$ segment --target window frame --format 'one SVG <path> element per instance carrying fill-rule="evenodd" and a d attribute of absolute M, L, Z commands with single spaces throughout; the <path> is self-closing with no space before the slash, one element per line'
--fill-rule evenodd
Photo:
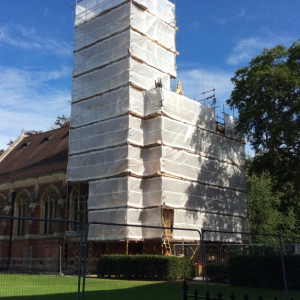
<path fill-rule="evenodd" d="M 41 218 L 46 219 L 55 219 L 56 217 L 56 213 L 57 205 L 59 198 L 59 192 L 57 188 L 53 186 L 51 186 L 47 188 L 42 197 L 42 209 L 41 214 L 42 214 Z M 53 222 L 49 221 L 43 221 L 41 225 L 41 234 L 44 235 L 51 235 L 55 233 L 54 231 Z"/>
<path fill-rule="evenodd" d="M 26 190 L 24 190 L 17 196 L 15 204 L 15 216 L 18 217 L 29 217 L 29 204 L 31 201 L 31 197 L 30 193 Z M 17 219 L 16 222 L 15 231 L 15 235 L 19 237 L 25 236 L 25 220 L 19 219 Z"/>

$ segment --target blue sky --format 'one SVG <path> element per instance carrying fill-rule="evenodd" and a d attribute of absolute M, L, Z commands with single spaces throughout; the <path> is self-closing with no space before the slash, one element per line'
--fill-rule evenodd
<path fill-rule="evenodd" d="M 50 130 L 57 116 L 70 113 L 73 31 L 73 15 L 71 6 L 76 0 L 2 0 L 0 15 L 0 149 L 7 147 L 6 143 L 11 139 L 16 139 L 23 130 Z M 176 0 L 176 10 L 178 30 L 177 39 L 177 47 L 180 54 L 177 60 L 178 70 L 178 78 L 182 83 L 184 95 L 197 99 L 202 99 L 203 81 L 205 90 L 209 90 L 215 85 L 218 104 L 221 108 L 232 88 L 230 80 L 237 68 L 247 65 L 251 58 L 260 53 L 264 47 L 269 48 L 278 44 L 288 46 L 294 41 L 300 38 L 300 0 L 210 0 Z M 225 106 L 225 111 L 229 111 Z"/>

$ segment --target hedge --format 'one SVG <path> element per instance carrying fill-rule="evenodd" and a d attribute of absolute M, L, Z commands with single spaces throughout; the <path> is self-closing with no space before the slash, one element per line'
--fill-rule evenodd
<path fill-rule="evenodd" d="M 183 257 L 178 257 L 158 255 L 104 255 L 100 257 L 97 266 L 97 275 L 100 277 L 111 276 L 129 278 L 158 279 L 156 280 L 173 280 L 179 278 L 192 278 L 194 270 L 193 267 L 189 260 Z"/>
<path fill-rule="evenodd" d="M 210 263 L 212 264 L 208 264 L 206 268 L 206 274 L 211 282 L 220 282 L 222 283 L 229 282 L 229 274 L 228 265 L 226 264 L 220 264 Z"/>
<path fill-rule="evenodd" d="M 283 288 L 283 276 L 280 255 L 268 255 L 264 256 L 256 255 L 242 255 L 230 258 L 228 266 L 229 270 L 230 282 L 235 285 L 251 286 L 258 287 Z M 288 288 L 300 289 L 300 255 L 289 255 L 284 257 L 285 261 Z"/>

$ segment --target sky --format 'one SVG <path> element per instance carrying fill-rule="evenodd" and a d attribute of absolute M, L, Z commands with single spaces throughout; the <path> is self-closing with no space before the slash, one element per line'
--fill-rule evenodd
<path fill-rule="evenodd" d="M 76 0 L 1 0 L 0 21 L 0 149 L 7 148 L 8 141 L 17 139 L 23 129 L 50 131 L 58 115 L 70 115 L 71 105 L 71 87 L 74 16 L 73 5 Z M 176 0 L 177 34 L 177 49 L 180 53 L 177 59 L 177 80 L 181 81 L 184 95 L 197 100 L 203 99 L 202 92 L 215 88 L 219 116 L 224 108 L 225 112 L 238 116 L 238 112 L 231 112 L 225 103 L 233 87 L 230 80 L 238 68 L 246 66 L 253 57 L 261 53 L 264 48 L 270 48 L 279 44 L 289 47 L 293 42 L 300 38 L 300 0 Z"/>

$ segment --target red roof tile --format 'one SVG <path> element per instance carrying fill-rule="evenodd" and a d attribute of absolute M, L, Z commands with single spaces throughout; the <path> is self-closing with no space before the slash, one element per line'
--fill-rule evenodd
<path fill-rule="evenodd" d="M 4 181 L 24 178 L 29 176 L 33 176 L 50 173 L 58 171 L 66 171 L 68 155 L 68 138 L 69 128 L 66 127 L 61 128 L 23 138 L 20 142 L 0 163 L 0 182 Z"/>

